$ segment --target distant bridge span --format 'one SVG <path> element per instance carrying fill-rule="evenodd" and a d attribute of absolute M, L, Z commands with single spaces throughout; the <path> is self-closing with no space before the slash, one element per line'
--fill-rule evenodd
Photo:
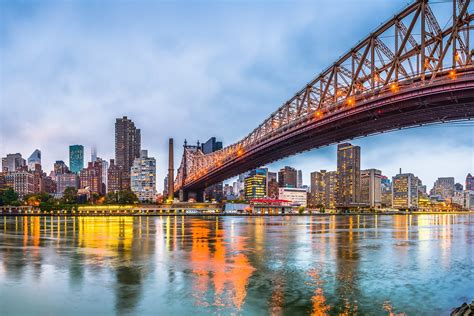
<path fill-rule="evenodd" d="M 305 151 L 358 137 L 432 123 L 472 119 L 474 115 L 474 65 L 472 61 L 474 53 L 470 45 L 474 29 L 471 24 L 474 17 L 470 0 L 453 0 L 450 6 L 452 17 L 444 30 L 439 26 L 436 13 L 432 11 L 427 0 L 420 0 L 410 5 L 387 22 L 343 56 L 284 104 L 245 138 L 216 152 L 206 155 L 196 146 L 184 146 L 183 157 L 174 182 L 174 192 L 200 192 L 206 187 L 265 164 Z"/>

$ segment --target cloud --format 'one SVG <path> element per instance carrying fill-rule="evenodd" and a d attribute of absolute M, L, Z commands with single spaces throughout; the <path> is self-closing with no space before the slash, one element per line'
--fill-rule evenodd
<path fill-rule="evenodd" d="M 331 1 L 305 2 L 197 2 L 181 3 L 141 1 L 137 2 L 20 2 L 2 2 L 0 27 L 0 155 L 18 151 L 27 156 L 36 148 L 42 149 L 45 170 L 56 160 L 67 160 L 68 146 L 75 143 L 98 146 L 98 156 L 107 159 L 114 157 L 114 118 L 128 115 L 142 131 L 142 146 L 158 159 L 158 186 L 160 191 L 167 167 L 167 138 L 175 137 L 177 166 L 180 158 L 179 145 L 187 138 L 189 142 L 204 141 L 215 135 L 228 145 L 243 137 L 322 70 L 404 5 L 403 1 L 382 1 L 375 4 L 368 1 L 346 1 L 335 7 Z M 331 147 L 295 156 L 272 165 L 276 169 L 280 164 L 293 163 L 305 171 L 305 178 L 315 169 L 335 167 L 335 148 Z M 379 149 L 389 150 L 390 164 L 380 164 L 390 173 L 404 158 L 400 151 L 385 149 L 393 136 L 377 136 L 364 143 L 365 162 L 376 165 Z M 440 144 L 436 135 L 424 135 L 424 139 L 431 139 L 430 145 L 448 149 L 453 140 L 444 138 Z M 457 152 L 457 158 L 468 162 L 473 142 Z M 406 147 L 415 150 L 417 143 L 409 139 L 415 132 L 406 136 Z M 464 127 L 457 137 L 462 142 L 469 138 Z M 456 164 L 447 168 L 444 174 L 466 165 Z M 425 167 L 429 165 L 417 159 L 412 164 Z M 430 157 L 434 164 L 442 156 Z"/>

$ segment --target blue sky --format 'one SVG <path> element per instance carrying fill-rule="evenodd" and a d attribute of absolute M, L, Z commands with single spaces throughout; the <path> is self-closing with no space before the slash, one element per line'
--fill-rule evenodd
<path fill-rule="evenodd" d="M 36 147 L 42 150 L 44 169 L 50 170 L 55 160 L 68 160 L 68 145 L 77 143 L 85 145 L 88 158 L 92 144 L 97 146 L 99 156 L 108 160 L 114 156 L 114 118 L 128 115 L 142 131 L 142 147 L 158 160 L 158 188 L 162 190 L 162 180 L 166 173 L 167 139 L 173 136 L 178 146 L 186 138 L 189 142 L 204 141 L 215 135 L 227 145 L 238 140 L 254 128 L 279 106 L 352 46 L 406 5 L 408 1 L 340 1 L 337 6 L 331 1 L 179 1 L 173 2 L 139 1 L 10 1 L 2 0 L 0 7 L 0 156 L 19 151 L 27 158 Z M 466 174 L 474 170 L 473 143 L 474 127 L 448 124 L 396 132 L 352 141 L 362 147 L 362 168 L 377 168 L 390 177 L 400 169 L 415 173 L 430 187 L 438 176 L 455 176 L 456 181 L 463 183 Z M 335 170 L 336 161 L 335 145 L 284 159 L 271 165 L 275 170 L 285 165 L 292 165 L 304 171 L 304 182 L 309 185 L 309 172 L 321 169 Z M 176 162 L 178 166 L 181 153 L 177 147 Z"/>

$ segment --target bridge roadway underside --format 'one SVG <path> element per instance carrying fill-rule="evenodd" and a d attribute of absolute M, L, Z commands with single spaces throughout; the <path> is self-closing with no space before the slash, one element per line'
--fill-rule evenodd
<path fill-rule="evenodd" d="M 474 73 L 466 73 L 453 80 L 444 80 L 440 83 L 400 90 L 396 93 L 389 93 L 364 101 L 357 101 L 356 106 L 333 114 L 325 114 L 324 119 L 314 120 L 308 120 L 298 125 L 289 127 L 287 131 L 255 145 L 241 156 L 230 161 L 199 179 L 184 186 L 184 191 L 195 192 L 215 183 L 220 182 L 249 170 L 298 153 L 356 138 L 404 128 L 420 126 L 431 123 L 464 120 L 474 118 Z"/>

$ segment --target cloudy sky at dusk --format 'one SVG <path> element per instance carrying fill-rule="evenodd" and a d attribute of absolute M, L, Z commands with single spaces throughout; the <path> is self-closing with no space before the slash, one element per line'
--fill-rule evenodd
<path fill-rule="evenodd" d="M 241 1 L 206 2 L 104 1 L 3 1 L 0 6 L 0 156 L 20 151 L 26 159 L 36 147 L 42 150 L 43 168 L 49 171 L 55 159 L 68 162 L 68 145 L 84 144 L 88 160 L 91 146 L 96 145 L 100 157 L 107 160 L 114 157 L 114 119 L 126 115 L 142 130 L 142 148 L 157 158 L 158 188 L 162 189 L 166 168 L 167 138 L 174 137 L 175 143 L 203 141 L 215 135 L 227 145 L 242 138 L 309 81 L 357 42 L 406 5 L 407 1 L 382 0 L 341 1 L 336 7 L 333 1 Z M 430 189 L 437 176 L 453 176 L 462 184 L 467 173 L 474 171 L 474 125 L 447 124 L 395 132 L 352 141 L 362 147 L 362 168 L 377 168 L 390 177 L 400 168 L 419 176 Z M 304 183 L 309 185 L 309 172 L 321 169 L 335 170 L 336 164 L 335 145 L 285 159 L 270 165 L 275 170 L 287 164 L 304 171 Z M 181 152 L 177 151 L 175 165 L 179 164 Z"/>

